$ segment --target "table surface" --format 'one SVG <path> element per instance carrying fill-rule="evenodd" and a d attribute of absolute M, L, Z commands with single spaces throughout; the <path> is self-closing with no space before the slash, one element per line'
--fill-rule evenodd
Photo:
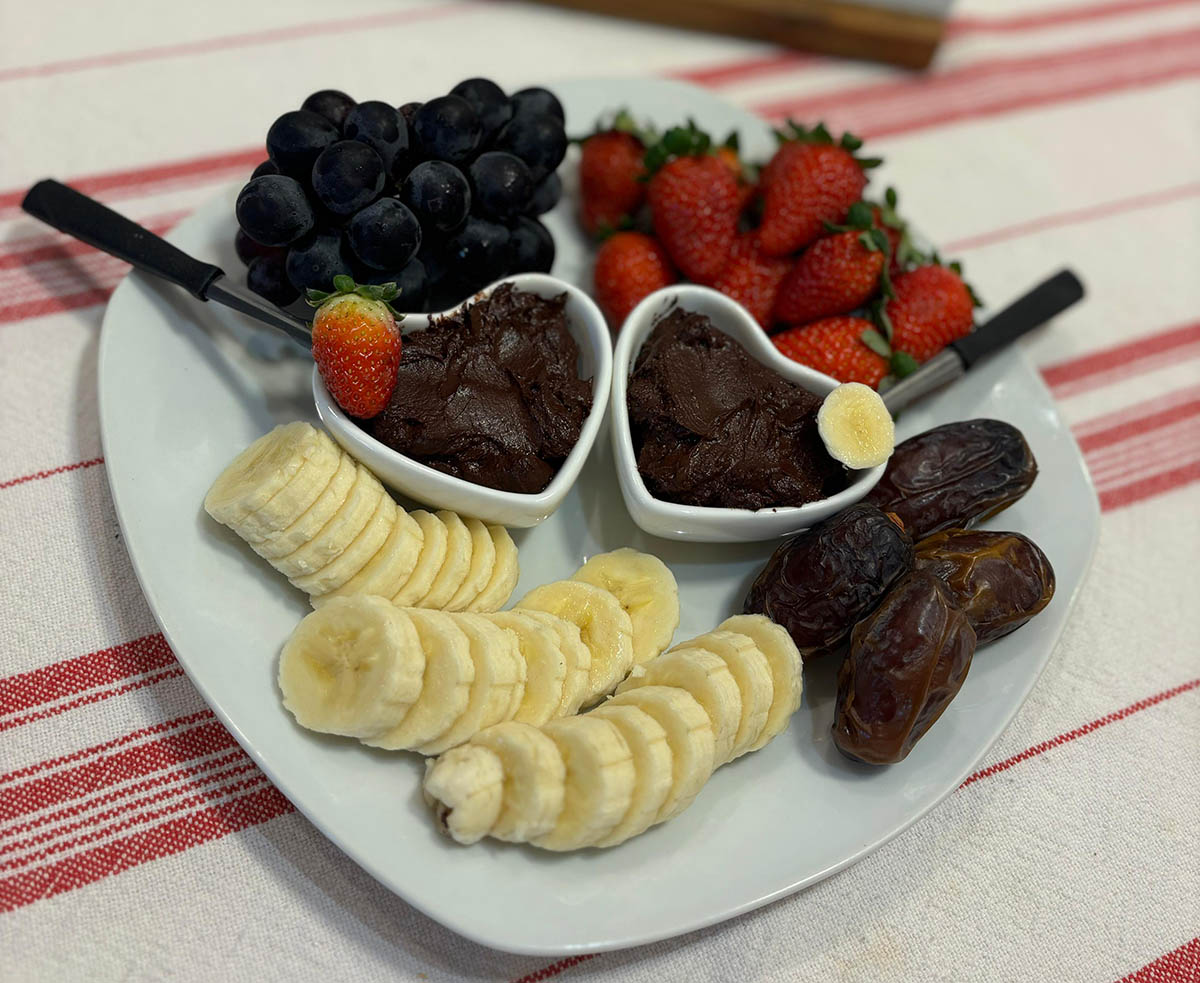
<path fill-rule="evenodd" d="M 1193 569 L 1200 541 L 1200 2 L 1178 0 L 959 0 L 933 70 L 923 75 L 511 2 L 292 1 L 282 19 L 273 4 L 0 2 L 0 115 L 7 138 L 0 162 L 0 586 L 0 934 L 6 979 L 503 980 L 933 980 L 1178 981 L 1200 979 L 1200 618 Z M 978 772 L 924 820 L 860 864 L 805 892 L 721 926 L 637 950 L 556 961 L 500 954 L 464 941 L 403 904 L 341 855 L 255 769 L 192 689 L 158 631 L 132 574 L 109 496 L 96 418 L 95 348 L 105 300 L 127 267 L 29 221 L 17 208 L 23 189 L 45 175 L 65 179 L 162 231 L 259 161 L 266 125 L 311 90 L 331 86 L 397 103 L 429 97 L 469 74 L 489 75 L 509 89 L 571 76 L 650 75 L 690 79 L 770 118 L 823 119 L 864 136 L 888 161 L 874 182 L 900 186 L 903 210 L 947 255 L 962 257 L 977 288 L 994 307 L 1065 263 L 1088 283 L 1089 300 L 1025 342 L 1076 435 L 1101 495 L 1101 545 L 1070 625 L 1031 697 Z"/>

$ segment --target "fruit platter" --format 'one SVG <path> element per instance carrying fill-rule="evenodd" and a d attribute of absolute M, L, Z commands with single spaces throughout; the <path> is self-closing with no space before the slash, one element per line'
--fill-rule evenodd
<path fill-rule="evenodd" d="M 272 159 L 179 225 L 169 241 L 247 283 L 256 296 L 312 320 L 312 353 L 136 271 L 112 295 L 99 348 L 100 427 L 122 534 L 147 599 L 181 664 L 223 723 L 294 805 L 369 874 L 439 923 L 506 952 L 570 954 L 633 946 L 695 930 L 759 907 L 837 872 L 909 827 L 970 775 L 1019 708 L 1050 657 L 1096 546 L 1097 504 L 1075 443 L 1019 349 L 1006 348 L 893 420 L 878 394 L 972 329 L 975 302 L 958 269 L 917 251 L 883 189 L 858 209 L 872 161 L 857 144 L 796 124 L 784 141 L 829 148 L 854 163 L 845 206 L 811 228 L 768 197 L 793 178 L 782 162 L 762 185 L 779 142 L 766 123 L 685 84 L 639 80 L 564 81 L 510 96 L 474 81 L 441 100 L 397 105 L 424 150 L 418 161 L 386 112 L 319 94 L 267 140 Z M 697 160 L 733 216 L 720 243 L 686 214 L 697 176 L 677 160 Z M 728 511 L 775 521 L 707 536 L 688 516 Z M 635 487 L 666 508 L 664 526 L 645 521 L 629 497 Z M 634 190 L 608 181 L 623 159 L 648 170 Z M 566 145 L 599 123 L 611 146 Z M 760 409 L 734 421 L 721 407 L 733 397 Z M 735 225 L 746 208 L 762 208 L 750 230 Z"/>

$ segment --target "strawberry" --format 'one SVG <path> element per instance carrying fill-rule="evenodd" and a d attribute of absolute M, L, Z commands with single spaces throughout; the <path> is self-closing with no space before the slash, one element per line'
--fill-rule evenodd
<path fill-rule="evenodd" d="M 598 132 L 583 140 L 581 147 L 580 172 L 581 221 L 587 235 L 596 236 L 621 228 L 635 214 L 645 198 L 644 144 L 627 113 L 619 112 L 611 128 Z"/>
<path fill-rule="evenodd" d="M 647 169 L 652 175 L 648 184 L 647 197 L 656 234 L 679 269 L 688 279 L 702 283 L 712 283 L 725 265 L 734 242 L 741 204 L 738 182 L 726 164 L 710 153 L 710 138 L 690 124 L 685 128 L 671 128 L 659 143 L 649 149 L 646 156 Z"/>
<path fill-rule="evenodd" d="M 666 251 L 658 241 L 651 237 L 638 232 L 619 232 L 607 239 L 601 246 L 597 254 L 594 270 L 594 297 L 616 332 L 632 309 L 646 296 L 656 290 L 676 282 L 677 274 Z"/>
<path fill-rule="evenodd" d="M 340 275 L 334 278 L 334 291 L 329 293 L 310 289 L 307 293 L 308 302 L 316 308 L 312 328 L 312 354 L 325 385 L 339 406 L 353 417 L 372 418 L 385 409 L 395 388 L 402 347 L 398 319 L 389 302 L 399 293 L 394 282 L 378 286 L 358 286 L 350 276 Z"/>
<path fill-rule="evenodd" d="M 882 289 L 889 290 L 884 267 L 890 252 L 889 239 L 884 229 L 875 225 L 871 205 L 856 202 L 847 218 L 848 227 L 818 240 L 803 252 L 780 288 L 775 308 L 775 318 L 789 324 L 802 324 L 825 317 L 848 312 L 863 305 Z"/>
<path fill-rule="evenodd" d="M 909 353 L 919 362 L 926 361 L 948 344 L 970 332 L 974 322 L 975 297 L 969 286 L 961 278 L 961 269 L 956 263 L 949 266 L 927 265 L 897 276 L 893 283 L 894 297 L 883 306 L 880 314 L 881 326 L 891 339 L 892 347 Z"/>
<path fill-rule="evenodd" d="M 775 335 L 771 339 L 781 353 L 792 360 L 822 372 L 841 382 L 859 382 L 875 388 L 889 372 L 889 361 L 866 345 L 862 339 L 864 332 L 874 330 L 871 322 L 857 317 L 839 316 L 823 319 L 802 327 L 792 328 Z"/>
<path fill-rule="evenodd" d="M 791 264 L 789 260 L 767 256 L 761 251 L 755 233 L 744 233 L 736 239 L 725 267 L 713 284 L 714 288 L 742 304 L 765 330 L 771 323 L 771 313 L 780 284 L 788 273 Z"/>
<path fill-rule="evenodd" d="M 811 131 L 790 122 L 791 133 L 778 135 L 784 143 L 764 169 L 760 182 L 764 192 L 763 219 L 759 231 L 763 249 L 773 255 L 787 255 L 812 242 L 822 234 L 826 222 L 837 224 L 843 222 L 851 206 L 860 199 L 867 182 L 864 170 L 880 163 L 879 159 L 859 159 L 853 155 L 862 142 L 847 133 L 836 144 L 822 123 Z"/>

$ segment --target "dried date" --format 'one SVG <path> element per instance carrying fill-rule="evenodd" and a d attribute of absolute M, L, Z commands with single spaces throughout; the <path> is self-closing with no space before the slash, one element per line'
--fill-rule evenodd
<path fill-rule="evenodd" d="M 915 549 L 915 569 L 926 570 L 947 586 L 956 605 L 964 611 L 977 635 L 979 645 L 1014 631 L 1041 611 L 1053 597 L 1056 577 L 1049 560 L 1037 545 L 1020 533 L 977 530 L 950 529 L 935 534 L 920 542 Z"/>
<path fill-rule="evenodd" d="M 895 763 L 903 759 L 950 703 L 965 679 L 976 644 L 976 636 L 965 614 L 953 604 L 949 590 L 927 571 L 913 571 L 892 588 L 874 612 L 854 627 L 849 654 L 839 670 L 836 718 L 833 727 L 834 744 L 847 756 L 871 764 Z"/>
<path fill-rule="evenodd" d="M 788 630 L 805 659 L 827 652 L 842 643 L 857 621 L 875 607 L 893 583 L 912 567 L 912 540 L 901 526 L 877 507 L 860 503 L 784 542 L 770 558 L 748 592 L 743 611 L 765 615 Z"/>
<path fill-rule="evenodd" d="M 1020 431 L 1008 423 L 987 419 L 976 419 L 939 426 L 898 444 L 882 478 L 864 500 L 899 516 L 916 542 L 946 528 L 968 528 L 1013 504 L 1029 489 L 1037 475 L 1037 465 L 1032 452 Z"/>

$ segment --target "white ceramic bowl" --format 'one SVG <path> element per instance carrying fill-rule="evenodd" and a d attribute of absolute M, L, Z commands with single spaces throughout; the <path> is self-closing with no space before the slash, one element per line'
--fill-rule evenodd
<path fill-rule="evenodd" d="M 601 312 L 585 292 L 553 276 L 537 273 L 523 273 L 503 278 L 462 303 L 469 304 L 486 296 L 502 283 L 513 283 L 517 288 L 547 298 L 567 293 L 566 312 L 569 330 L 580 348 L 580 375 L 592 378 L 592 404 L 576 444 L 550 483 L 542 492 L 531 494 L 507 492 L 469 482 L 428 467 L 396 451 L 366 433 L 345 414 L 330 395 L 315 367 L 311 378 L 317 414 L 338 443 L 390 487 L 417 501 L 511 527 L 531 527 L 555 512 L 578 477 L 602 423 L 611 387 L 612 365 L 611 337 Z M 434 319 L 459 308 L 439 314 L 406 314 L 402 327 L 405 333 L 423 329 Z"/>
<path fill-rule="evenodd" d="M 637 468 L 627 409 L 627 386 L 637 355 L 656 322 L 672 305 L 708 316 L 716 328 L 741 343 L 752 357 L 822 398 L 839 384 L 833 378 L 784 358 L 774 347 L 752 316 L 737 302 L 710 288 L 686 283 L 658 290 L 644 299 L 629 315 L 620 331 L 614 357 L 614 375 L 611 402 L 612 436 L 619 482 L 626 505 L 636 524 L 647 533 L 666 538 L 706 542 L 736 542 L 770 540 L 808 528 L 862 499 L 881 478 L 886 465 L 850 473 L 847 487 L 836 495 L 797 507 L 777 507 L 757 510 L 688 506 L 663 501 L 650 494 Z"/>

